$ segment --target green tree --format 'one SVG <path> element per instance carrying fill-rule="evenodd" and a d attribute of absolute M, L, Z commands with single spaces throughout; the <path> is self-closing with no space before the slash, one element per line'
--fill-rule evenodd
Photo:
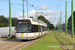
<path fill-rule="evenodd" d="M 12 26 L 16 26 L 17 22 L 18 19 L 16 18 L 12 18 Z"/>
<path fill-rule="evenodd" d="M 7 27 L 8 25 L 8 21 L 3 15 L 1 16 L 0 17 L 0 27 Z"/>
<path fill-rule="evenodd" d="M 9 24 L 9 18 L 5 18 L 2 14 L 2 16 L 0 16 L 0 27 L 7 27 Z M 16 26 L 17 22 L 17 18 L 12 18 L 12 26 Z"/>
<path fill-rule="evenodd" d="M 17 18 L 12 18 L 12 26 L 16 26 L 17 22 Z M 6 18 L 8 21 L 9 24 L 9 18 Z"/>
<path fill-rule="evenodd" d="M 44 16 L 40 15 L 37 19 L 42 21 L 46 23 L 47 25 L 48 30 L 49 29 L 53 29 L 55 27 L 53 26 L 55 25 L 51 24 L 50 23 Z"/>

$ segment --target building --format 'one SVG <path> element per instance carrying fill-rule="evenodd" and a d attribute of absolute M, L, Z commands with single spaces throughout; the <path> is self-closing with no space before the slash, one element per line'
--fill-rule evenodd
<path fill-rule="evenodd" d="M 68 28 L 71 29 L 71 16 L 73 15 L 71 15 L 68 20 Z M 73 12 L 74 14 L 74 30 L 75 28 L 75 11 Z"/>
<path fill-rule="evenodd" d="M 62 24 L 62 29 L 65 29 L 65 24 L 66 23 Z"/>

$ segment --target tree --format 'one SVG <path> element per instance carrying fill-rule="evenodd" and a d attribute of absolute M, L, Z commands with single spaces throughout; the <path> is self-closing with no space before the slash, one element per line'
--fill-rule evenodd
<path fill-rule="evenodd" d="M 54 29 L 54 26 L 55 25 L 51 24 L 50 23 L 44 16 L 40 15 L 37 19 L 42 21 L 46 23 L 47 25 L 47 27 L 50 31 L 50 29 Z"/>
<path fill-rule="evenodd" d="M 19 19 L 15 18 L 10 19 L 12 20 L 12 26 L 16 26 L 17 22 L 17 20 Z M 6 18 L 8 21 L 9 24 L 9 18 Z"/>
<path fill-rule="evenodd" d="M 15 18 L 12 18 L 12 26 L 16 26 L 17 24 L 17 20 L 19 19 Z"/>
<path fill-rule="evenodd" d="M 1 16 L 0 17 L 0 27 L 7 27 L 8 25 L 8 21 L 3 15 Z"/>
<path fill-rule="evenodd" d="M 2 14 L 2 16 L 0 16 L 0 27 L 7 27 L 9 24 L 9 18 L 5 18 Z M 17 18 L 12 18 L 12 26 L 16 26 L 17 22 Z"/>

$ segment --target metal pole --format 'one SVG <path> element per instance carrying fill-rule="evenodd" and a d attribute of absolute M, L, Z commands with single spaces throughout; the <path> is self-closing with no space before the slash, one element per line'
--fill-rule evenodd
<path fill-rule="evenodd" d="M 55 31 L 55 27 L 54 25 L 54 29 Z"/>
<path fill-rule="evenodd" d="M 60 33 L 62 30 L 62 22 L 61 18 L 62 12 L 60 10 Z"/>
<path fill-rule="evenodd" d="M 61 32 L 62 30 L 62 10 L 61 12 Z"/>
<path fill-rule="evenodd" d="M 28 17 L 28 0 L 27 1 L 27 19 Z"/>
<path fill-rule="evenodd" d="M 23 1 L 23 19 L 24 17 L 24 0 Z"/>
<path fill-rule="evenodd" d="M 37 11 L 36 13 L 36 20 L 37 18 Z"/>
<path fill-rule="evenodd" d="M 72 38 L 74 38 L 74 21 L 73 17 L 74 19 L 73 12 L 73 0 L 72 1 L 72 11 L 71 9 L 72 13 L 71 11 L 72 15 L 71 19 L 72 21 Z"/>
<path fill-rule="evenodd" d="M 66 30 L 66 34 L 64 35 L 67 35 L 67 1 L 64 3 L 66 3 L 65 6 L 65 25 L 66 27 L 65 26 Z"/>
<path fill-rule="evenodd" d="M 60 30 L 60 17 L 59 20 L 58 24 L 59 22 L 59 32 Z"/>
<path fill-rule="evenodd" d="M 9 0 L 9 34 L 11 39 L 11 32 L 12 34 L 11 27 L 11 0 Z"/>

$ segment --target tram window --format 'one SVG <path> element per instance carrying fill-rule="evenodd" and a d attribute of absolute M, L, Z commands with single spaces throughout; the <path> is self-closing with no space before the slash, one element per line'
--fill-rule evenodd
<path fill-rule="evenodd" d="M 41 26 L 39 24 L 38 28 L 39 26 L 38 31 L 39 32 L 41 32 Z"/>
<path fill-rule="evenodd" d="M 47 27 L 43 26 L 38 25 L 40 26 L 36 25 L 32 25 L 31 32 L 41 32 L 41 28 L 42 26 L 42 31 L 46 31 L 47 29 Z"/>
<path fill-rule="evenodd" d="M 38 25 L 32 25 L 31 33 L 32 32 L 38 32 Z"/>

